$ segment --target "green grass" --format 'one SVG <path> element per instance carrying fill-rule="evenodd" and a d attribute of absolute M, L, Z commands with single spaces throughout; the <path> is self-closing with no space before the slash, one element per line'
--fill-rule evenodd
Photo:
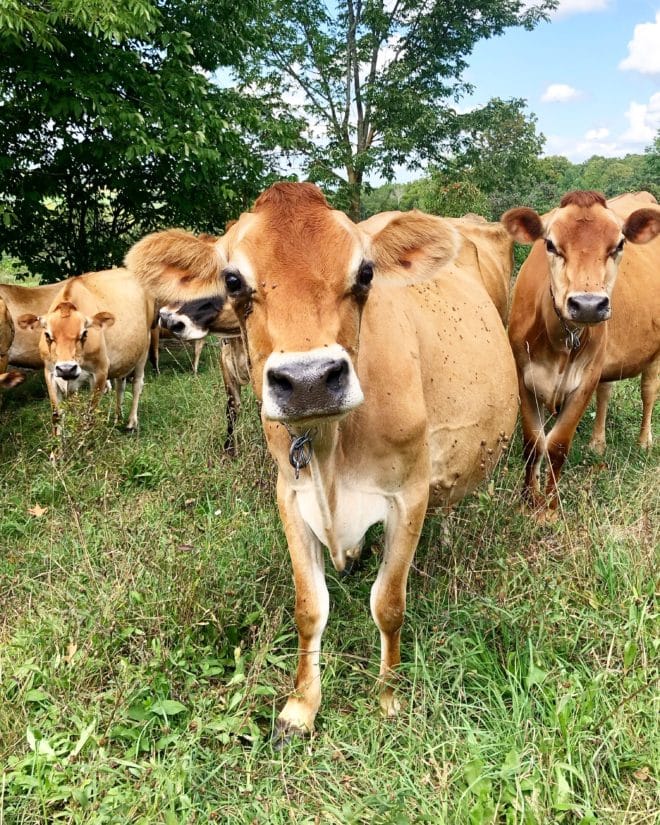
<path fill-rule="evenodd" d="M 581 426 L 562 482 L 564 515 L 556 525 L 539 526 L 517 511 L 521 472 L 519 440 L 489 486 L 467 500 L 450 516 L 428 518 L 410 579 L 401 673 L 402 715 L 392 723 L 379 718 L 377 688 L 378 637 L 368 611 L 369 592 L 379 561 L 380 533 L 373 530 L 371 548 L 352 575 L 339 579 L 327 565 L 332 609 L 324 646 L 323 701 L 314 736 L 278 753 L 268 744 L 273 722 L 291 687 L 296 658 L 291 570 L 273 496 L 274 469 L 263 444 L 255 402 L 249 398 L 239 424 L 240 456 L 233 462 L 223 455 L 225 401 L 215 348 L 205 348 L 200 377 L 189 374 L 189 352 L 178 347 L 144 388 L 138 436 L 129 436 L 111 422 L 111 398 L 104 398 L 99 415 L 86 423 L 81 399 L 72 404 L 63 445 L 51 438 L 49 407 L 39 375 L 5 396 L 0 416 L 0 481 L 3 502 L 0 523 L 0 760 L 0 825 L 19 823 L 347 823 L 525 823 L 657 823 L 660 758 L 658 714 L 660 642 L 656 596 L 660 516 L 658 446 L 647 456 L 636 447 L 640 410 L 638 383 L 619 384 L 612 400 L 608 450 L 603 460 L 588 452 L 589 415 Z"/>

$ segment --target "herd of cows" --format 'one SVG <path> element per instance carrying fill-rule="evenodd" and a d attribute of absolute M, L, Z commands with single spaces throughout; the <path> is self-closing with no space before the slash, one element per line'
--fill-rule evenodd
<path fill-rule="evenodd" d="M 127 378 L 133 376 L 133 399 L 127 427 L 135 430 L 143 377 L 156 322 L 184 340 L 201 340 L 210 331 L 223 337 L 221 364 L 227 392 L 227 452 L 235 451 L 233 430 L 242 386 L 250 382 L 259 400 L 266 443 L 278 466 L 277 501 L 293 564 L 299 655 L 295 687 L 277 720 L 278 741 L 312 730 L 321 699 L 320 646 L 330 607 L 324 572 L 324 546 L 338 572 L 359 555 L 368 527 L 383 522 L 385 539 L 382 562 L 371 592 L 371 611 L 381 637 L 380 706 L 388 716 L 398 712 L 393 673 L 399 662 L 407 577 L 428 507 L 458 503 L 490 472 L 510 438 L 521 406 L 525 468 L 524 498 L 537 517 L 552 518 L 558 507 L 557 482 L 579 422 L 595 390 L 598 404 L 591 446 L 604 450 L 607 405 L 613 381 L 642 374 L 643 413 L 640 445 L 651 446 L 651 414 L 660 383 L 660 208 L 647 192 L 621 196 L 608 202 L 597 192 L 572 192 L 543 217 L 527 207 L 509 210 L 497 224 L 474 215 L 450 220 L 416 212 L 379 214 L 357 225 L 331 207 L 313 184 L 279 183 L 269 189 L 220 238 L 170 230 L 143 237 L 126 255 L 125 268 L 75 277 L 59 284 L 30 288 L 0 284 L 0 381 L 7 387 L 22 379 L 7 366 L 43 368 L 56 424 L 63 395 L 88 383 L 96 404 L 110 379 L 116 384 L 118 415 Z M 509 301 L 513 240 L 533 245 Z M 548 462 L 545 487 L 540 484 L 542 459 Z"/>

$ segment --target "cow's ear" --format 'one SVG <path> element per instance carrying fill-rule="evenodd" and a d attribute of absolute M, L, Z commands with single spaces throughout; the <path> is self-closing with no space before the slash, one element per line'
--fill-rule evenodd
<path fill-rule="evenodd" d="M 660 209 L 654 208 L 643 208 L 635 211 L 628 217 L 622 229 L 623 233 L 627 240 L 639 244 L 644 244 L 649 242 L 660 234 Z"/>
<path fill-rule="evenodd" d="M 30 313 L 21 315 L 17 319 L 17 323 L 20 328 L 25 330 L 30 329 L 35 329 L 39 327 L 46 327 L 45 319 Z"/>
<path fill-rule="evenodd" d="M 125 265 L 142 283 L 145 288 L 161 303 L 167 303 L 194 299 L 207 295 L 224 293 L 224 284 L 219 276 L 226 264 L 221 239 L 212 244 L 207 238 L 202 239 L 184 230 L 173 229 L 148 235 L 135 244 L 126 255 Z"/>
<path fill-rule="evenodd" d="M 106 311 L 97 313 L 90 319 L 86 319 L 85 328 L 92 326 L 99 328 L 109 327 L 115 324 L 115 317 L 113 314 Z"/>
<path fill-rule="evenodd" d="M 456 258 L 462 242 L 459 233 L 444 219 L 415 211 L 391 214 L 383 226 L 381 221 L 376 223 L 372 232 L 368 221 L 362 228 L 371 236 L 371 248 L 370 253 L 375 263 L 378 274 L 396 278 L 405 278 L 406 282 L 422 281 L 435 277 L 441 269 L 451 263 Z"/>
<path fill-rule="evenodd" d="M 502 215 L 501 222 L 514 240 L 522 244 L 529 244 L 533 243 L 544 235 L 544 226 L 542 218 L 532 209 L 525 207 L 521 207 L 508 210 Z"/>

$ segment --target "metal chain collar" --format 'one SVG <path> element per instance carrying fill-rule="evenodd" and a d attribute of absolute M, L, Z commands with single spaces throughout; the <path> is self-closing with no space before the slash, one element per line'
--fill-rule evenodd
<path fill-rule="evenodd" d="M 564 341 L 566 348 L 572 351 L 575 351 L 579 349 L 581 345 L 581 329 L 572 329 L 568 327 L 564 319 L 557 308 L 555 302 L 552 287 L 550 287 L 550 295 L 553 308 L 559 320 L 565 335 L 565 341 Z"/>
<path fill-rule="evenodd" d="M 294 469 L 296 481 L 299 477 L 300 470 L 309 465 L 313 453 L 312 438 L 312 434 L 313 430 L 308 430 L 302 435 L 296 436 L 287 428 L 291 439 L 291 443 L 289 451 L 289 460 L 291 465 Z"/>

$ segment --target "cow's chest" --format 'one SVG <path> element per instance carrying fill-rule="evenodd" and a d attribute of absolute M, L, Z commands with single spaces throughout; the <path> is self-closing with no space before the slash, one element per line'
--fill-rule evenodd
<path fill-rule="evenodd" d="M 540 400 L 549 411 L 555 413 L 566 397 L 576 390 L 582 381 L 584 373 L 584 366 L 579 359 L 562 358 L 558 360 L 528 362 L 523 371 L 525 387 Z"/>
<path fill-rule="evenodd" d="M 386 521 L 389 510 L 393 505 L 388 495 L 368 486 L 353 482 L 349 484 L 340 480 L 336 482 L 333 494 L 329 496 L 310 480 L 309 484 L 297 490 L 296 498 L 300 514 L 305 522 L 321 543 L 331 550 L 339 551 L 340 554 L 349 553 L 359 547 L 368 528 L 376 523 Z"/>

